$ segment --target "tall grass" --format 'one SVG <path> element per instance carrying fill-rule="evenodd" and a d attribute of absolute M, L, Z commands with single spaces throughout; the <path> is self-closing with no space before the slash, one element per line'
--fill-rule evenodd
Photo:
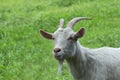
<path fill-rule="evenodd" d="M 87 47 L 93 48 L 105 46 L 118 47 L 120 47 L 120 11 L 119 9 L 120 5 L 120 1 L 118 0 L 103 0 L 105 1 L 99 0 L 48 0 L 0 0 L 0 80 L 73 80 L 67 67 L 67 65 L 65 62 L 64 65 L 63 73 L 61 76 L 57 75 L 57 68 L 58 64 L 57 62 L 52 55 L 52 51 L 53 47 L 52 41 L 47 40 L 40 36 L 39 31 L 39 29 L 43 29 L 50 32 L 54 32 L 57 28 L 60 17 L 65 19 L 65 24 L 71 19 L 78 16 L 83 16 L 90 17 L 93 19 L 90 21 L 82 21 L 76 24 L 73 31 L 77 31 L 80 27 L 85 27 L 86 29 L 86 35 L 80 40 L 81 44 Z"/>

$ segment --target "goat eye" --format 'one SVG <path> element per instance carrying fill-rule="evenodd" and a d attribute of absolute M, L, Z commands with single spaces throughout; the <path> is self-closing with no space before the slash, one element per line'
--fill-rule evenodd
<path fill-rule="evenodd" d="M 73 38 L 71 37 L 69 37 L 68 40 L 73 40 Z"/>
<path fill-rule="evenodd" d="M 52 40 L 55 40 L 54 36 L 53 38 L 52 36 Z"/>

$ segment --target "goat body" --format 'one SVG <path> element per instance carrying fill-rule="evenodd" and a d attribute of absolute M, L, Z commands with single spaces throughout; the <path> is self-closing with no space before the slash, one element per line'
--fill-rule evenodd
<path fill-rule="evenodd" d="M 61 74 L 62 70 L 63 61 L 66 60 L 70 69 L 71 73 L 73 76 L 74 80 L 120 80 L 120 48 L 102 47 L 103 48 L 92 49 L 86 48 L 80 45 L 79 41 L 77 40 L 82 37 L 83 37 L 84 33 L 85 33 L 85 29 L 83 28 L 76 32 L 73 31 L 72 28 L 75 24 L 77 22 L 81 20 L 90 20 L 90 18 L 82 17 L 78 17 L 73 19 L 67 24 L 67 28 L 63 28 L 63 26 L 64 20 L 62 19 L 60 20 L 60 24 L 58 29 L 53 33 L 49 33 L 42 30 L 40 30 L 41 35 L 46 38 L 48 39 L 52 39 L 54 42 L 55 47 L 54 48 L 54 54 L 55 58 L 59 61 L 59 65 L 58 72 L 59 73 Z"/>
<path fill-rule="evenodd" d="M 79 45 L 79 42 L 77 42 L 76 47 L 77 45 L 76 55 L 74 57 L 67 59 L 67 62 L 70 68 L 70 70 L 74 78 L 74 80 L 120 80 L 120 48 L 116 48 L 104 47 L 96 49 L 91 49 L 85 48 Z"/>

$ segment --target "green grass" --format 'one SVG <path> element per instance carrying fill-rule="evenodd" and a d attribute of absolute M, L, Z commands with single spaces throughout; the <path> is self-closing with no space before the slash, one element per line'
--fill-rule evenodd
<path fill-rule="evenodd" d="M 72 76 L 71 76 L 66 63 L 64 63 L 63 75 L 57 75 L 57 70 L 58 64 L 57 62 L 52 55 L 52 51 L 53 47 L 52 41 L 47 40 L 40 36 L 39 31 L 39 29 L 43 29 L 50 32 L 54 32 L 57 28 L 60 17 L 65 19 L 65 24 L 72 18 L 80 16 L 90 17 L 93 19 L 90 21 L 82 21 L 76 24 L 74 28 L 75 32 L 76 31 L 81 27 L 85 27 L 86 29 L 86 35 L 80 40 L 81 44 L 85 46 L 86 47 L 93 48 L 105 46 L 118 47 L 120 47 L 120 8 L 119 10 L 120 5 L 120 1 L 118 0 L 64 0 L 0 0 L 0 80 L 73 80 Z"/>

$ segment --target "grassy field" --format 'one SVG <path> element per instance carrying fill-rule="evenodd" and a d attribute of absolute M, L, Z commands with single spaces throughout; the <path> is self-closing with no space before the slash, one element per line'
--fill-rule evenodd
<path fill-rule="evenodd" d="M 87 17 L 91 17 L 93 19 L 90 21 L 82 21 L 76 24 L 73 31 L 77 31 L 80 27 L 85 27 L 86 29 L 86 35 L 80 40 L 81 44 L 85 46 L 86 47 L 93 48 L 105 46 L 118 47 L 120 47 L 120 0 L 0 0 L 0 80 L 73 80 L 73 79 L 69 71 L 66 63 L 64 63 L 63 75 L 57 75 L 57 69 L 58 65 L 57 61 L 53 58 L 52 52 L 53 46 L 52 41 L 44 39 L 44 38 L 40 36 L 39 31 L 39 29 L 43 29 L 50 32 L 54 32 L 57 28 L 60 17 L 65 19 L 65 24 L 71 19 L 78 16 L 83 17 L 83 16 Z"/>

